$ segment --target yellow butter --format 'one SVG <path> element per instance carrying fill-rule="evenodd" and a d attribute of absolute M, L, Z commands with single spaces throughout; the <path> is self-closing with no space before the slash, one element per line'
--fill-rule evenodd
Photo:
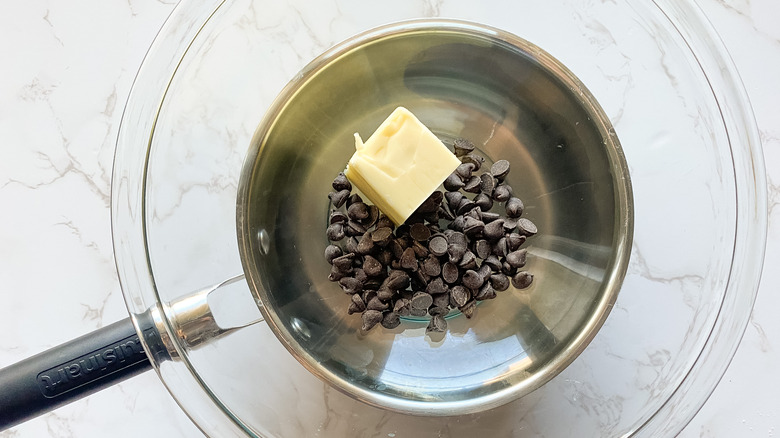
<path fill-rule="evenodd" d="M 375 205 L 397 225 L 402 224 L 442 183 L 457 167 L 460 163 L 459 159 L 424 125 L 406 108 L 398 107 L 364 143 L 358 133 L 355 134 L 356 151 L 349 161 L 345 174 L 348 179 Z"/>

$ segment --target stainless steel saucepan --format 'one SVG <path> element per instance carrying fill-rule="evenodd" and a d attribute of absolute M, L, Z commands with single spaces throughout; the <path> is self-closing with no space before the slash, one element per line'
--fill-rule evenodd
<path fill-rule="evenodd" d="M 697 8 L 672 2 L 591 5 L 588 1 L 527 4 L 442 2 L 439 13 L 452 19 L 430 18 L 412 2 L 374 6 L 341 4 L 316 13 L 301 2 L 181 2 L 165 25 L 138 74 L 122 120 L 112 179 L 112 222 L 117 269 L 131 317 L 0 371 L 0 425 L 7 427 L 153 367 L 181 406 L 208 435 L 220 436 L 357 436 L 367 426 L 427 435 L 448 426 L 464 434 L 531 427 L 545 436 L 565 435 L 569 428 L 587 433 L 642 434 L 681 428 L 703 402 L 731 355 L 749 314 L 759 273 L 762 238 L 760 153 L 747 103 L 726 57 Z M 456 137 L 470 138 L 489 160 L 507 159 L 512 163 L 511 182 L 541 232 L 529 242 L 528 268 L 537 275 L 529 291 L 511 290 L 479 305 L 472 320 L 452 311 L 446 336 L 425 334 L 426 320 L 406 318 L 398 329 L 360 332 L 360 317 L 348 315 L 345 294 L 326 278 L 330 268 L 323 258 L 330 182 L 351 157 L 354 131 L 366 137 L 399 104 L 411 109 L 447 145 Z M 630 399 L 618 421 L 611 420 L 589 400 Z M 639 369 L 649 351 L 670 351 L 669 360 Z M 339 422 L 319 421 L 323 409 L 331 410 Z M 687 407 L 673 414 L 670 405 Z"/>

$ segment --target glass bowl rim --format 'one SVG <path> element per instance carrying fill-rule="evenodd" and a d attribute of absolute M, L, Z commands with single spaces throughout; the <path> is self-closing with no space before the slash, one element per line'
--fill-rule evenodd
<path fill-rule="evenodd" d="M 748 321 L 756 294 L 763 262 L 767 229 L 766 219 L 767 203 L 766 180 L 760 139 L 748 98 L 736 69 L 722 42 L 698 5 L 665 0 L 654 0 L 653 4 L 663 13 L 691 50 L 705 75 L 718 104 L 731 145 L 737 200 L 737 217 L 736 238 L 730 278 L 718 317 L 698 358 L 678 388 L 650 418 L 633 431 L 637 436 L 653 436 L 659 433 L 676 434 L 693 418 L 717 385 L 735 352 Z M 173 10 L 156 37 L 139 68 L 124 109 L 118 133 L 112 177 L 111 220 L 115 260 L 126 305 L 132 318 L 161 306 L 146 252 L 143 207 L 144 181 L 153 125 L 166 89 L 188 47 L 225 1 L 198 2 L 182 0 Z M 238 434 L 252 435 L 253 431 L 223 409 L 217 420 L 213 406 L 217 402 L 187 363 L 162 373 L 159 361 L 151 357 L 154 368 L 176 401 L 199 428 L 205 432 L 216 430 L 215 421 Z M 739 333 L 732 343 L 715 342 L 719 335 L 731 332 Z M 159 328 L 171 337 L 171 327 L 163 321 Z M 705 394 L 698 399 L 687 394 Z"/>

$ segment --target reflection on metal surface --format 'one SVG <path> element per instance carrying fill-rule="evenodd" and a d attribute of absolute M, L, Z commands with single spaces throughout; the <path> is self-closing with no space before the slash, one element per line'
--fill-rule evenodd
<path fill-rule="evenodd" d="M 180 298 L 169 303 L 166 307 L 166 314 L 174 329 L 176 337 L 180 339 L 184 345 L 190 348 L 195 348 L 205 341 L 210 341 L 235 330 L 255 324 L 263 321 L 262 317 L 244 322 L 232 323 L 228 325 L 220 324 L 215 317 L 209 302 L 209 297 L 213 292 L 224 290 L 229 286 L 245 280 L 243 275 L 239 275 L 197 292 Z"/>
<path fill-rule="evenodd" d="M 270 327 L 285 347 L 312 373 L 351 396 L 382 408 L 415 414 L 448 415 L 483 411 L 529 393 L 564 369 L 587 345 L 611 310 L 627 265 L 633 226 L 633 204 L 626 164 L 609 119 L 578 79 L 568 69 L 533 44 L 497 30 L 470 23 L 442 20 L 401 23 L 364 34 L 320 57 L 284 90 L 257 130 L 243 168 L 238 193 L 239 248 L 247 279 Z M 327 192 L 332 180 L 352 153 L 352 133 L 369 133 L 396 107 L 407 106 L 447 145 L 460 136 L 475 142 L 490 162 L 505 158 L 517 167 L 507 178 L 526 202 L 525 215 L 539 226 L 540 234 L 530 239 L 527 269 L 535 275 L 534 283 L 528 290 L 501 292 L 495 300 L 481 302 L 473 319 L 460 315 L 448 319 L 449 332 L 438 336 L 425 333 L 426 322 L 405 318 L 400 328 L 360 333 L 360 317 L 347 315 L 343 290 L 327 280 L 329 266 L 321 257 L 327 243 L 323 225 L 328 213 Z M 265 246 L 257 236 L 264 231 L 274 244 Z"/>
<path fill-rule="evenodd" d="M 264 255 L 268 255 L 270 244 L 270 238 L 267 231 L 264 229 L 260 229 L 257 234 L 258 236 L 259 247 Z"/>

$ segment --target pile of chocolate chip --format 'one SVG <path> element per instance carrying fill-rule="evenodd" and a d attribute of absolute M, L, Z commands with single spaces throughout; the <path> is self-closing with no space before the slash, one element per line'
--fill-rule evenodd
<path fill-rule="evenodd" d="M 352 186 L 342 172 L 336 177 L 329 197 L 333 206 L 326 234 L 331 243 L 325 250 L 325 258 L 332 265 L 328 280 L 337 282 L 350 298 L 348 314 L 362 313 L 362 330 L 367 331 L 379 324 L 389 329 L 398 327 L 401 316 L 431 317 L 427 331 L 444 332 L 447 326 L 445 316 L 456 308 L 468 318 L 472 317 L 477 302 L 495 298 L 497 292 L 508 290 L 510 284 L 519 289 L 530 287 L 534 275 L 522 269 L 526 262 L 527 250 L 521 247 L 537 230 L 535 224 L 522 216 L 524 205 L 505 181 L 511 166 L 505 159 L 495 162 L 489 171 L 477 175 L 485 159 L 476 154 L 472 143 L 464 139 L 454 141 L 454 151 L 462 163 L 443 183 L 446 192 L 436 191 L 398 228 L 373 205 L 366 204 L 358 194 L 351 194 Z"/>

